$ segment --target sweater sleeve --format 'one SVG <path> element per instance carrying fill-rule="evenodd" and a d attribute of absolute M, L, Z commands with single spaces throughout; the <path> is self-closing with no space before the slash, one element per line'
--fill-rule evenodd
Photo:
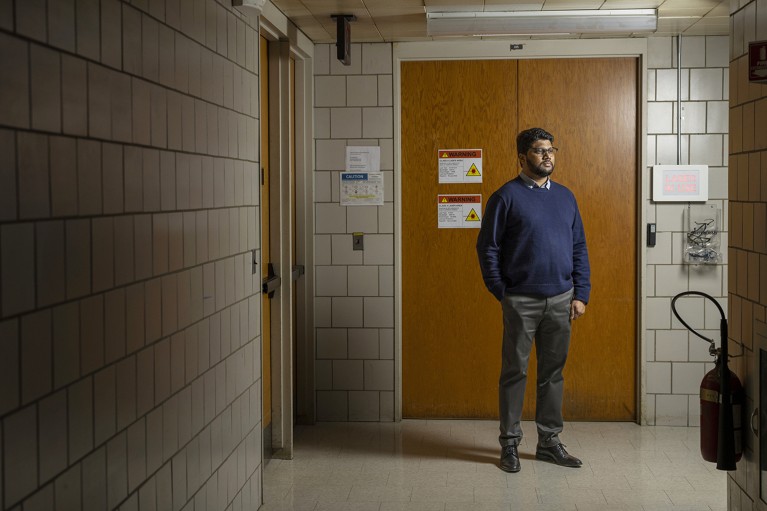
<path fill-rule="evenodd" d="M 494 194 L 488 199 L 476 245 L 480 268 L 484 282 L 488 290 L 500 301 L 502 300 L 507 286 L 503 279 L 501 268 L 501 250 L 506 224 L 508 209 L 507 205 L 498 194 Z"/>
<path fill-rule="evenodd" d="M 588 304 L 591 289 L 590 278 L 590 268 L 584 228 L 579 210 L 576 203 L 576 213 L 573 225 L 573 272 L 574 298 Z"/>

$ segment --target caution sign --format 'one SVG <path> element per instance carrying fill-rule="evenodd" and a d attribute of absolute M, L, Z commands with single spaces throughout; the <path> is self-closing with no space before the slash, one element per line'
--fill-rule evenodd
<path fill-rule="evenodd" d="M 440 149 L 438 153 L 439 183 L 482 183 L 482 149 Z"/>
<path fill-rule="evenodd" d="M 437 201 L 438 215 L 438 228 L 480 228 L 481 224 L 481 205 L 482 199 L 480 194 L 464 195 L 438 195 Z"/>

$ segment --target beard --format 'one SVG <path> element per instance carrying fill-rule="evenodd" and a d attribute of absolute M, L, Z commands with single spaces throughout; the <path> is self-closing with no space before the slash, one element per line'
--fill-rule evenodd
<path fill-rule="evenodd" d="M 552 160 L 543 160 L 540 164 L 536 165 L 530 158 L 526 158 L 528 168 L 531 172 L 537 176 L 542 178 L 550 176 L 553 173 L 555 165 Z M 550 166 L 543 166 L 546 162 L 550 163 Z"/>

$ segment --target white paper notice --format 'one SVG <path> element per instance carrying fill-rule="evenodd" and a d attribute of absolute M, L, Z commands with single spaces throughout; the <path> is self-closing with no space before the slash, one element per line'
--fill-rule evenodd
<path fill-rule="evenodd" d="M 439 183 L 482 183 L 482 149 L 440 149 L 438 153 Z"/>
<path fill-rule="evenodd" d="M 475 195 L 438 195 L 437 201 L 438 213 L 438 228 L 480 228 L 482 211 L 481 206 L 481 195 Z"/>
<path fill-rule="evenodd" d="M 346 146 L 346 172 L 380 172 L 380 146 Z"/>
<path fill-rule="evenodd" d="M 340 204 L 343 206 L 360 206 L 371 205 L 382 206 L 384 203 L 384 188 L 383 173 L 379 172 L 342 172 L 340 182 Z"/>

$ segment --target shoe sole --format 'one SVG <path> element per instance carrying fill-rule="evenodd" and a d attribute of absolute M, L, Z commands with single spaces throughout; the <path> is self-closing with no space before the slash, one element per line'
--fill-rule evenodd
<path fill-rule="evenodd" d="M 577 465 L 566 464 L 562 464 L 557 461 L 553 456 L 545 455 L 539 454 L 541 453 L 536 452 L 535 458 L 542 461 L 549 462 L 559 466 L 570 468 L 580 468 L 582 465 L 582 463 Z"/>
<path fill-rule="evenodd" d="M 521 467 L 515 468 L 517 469 L 507 468 L 501 465 L 501 466 L 498 467 L 503 471 L 509 473 L 516 473 L 520 471 L 521 469 Z"/>

